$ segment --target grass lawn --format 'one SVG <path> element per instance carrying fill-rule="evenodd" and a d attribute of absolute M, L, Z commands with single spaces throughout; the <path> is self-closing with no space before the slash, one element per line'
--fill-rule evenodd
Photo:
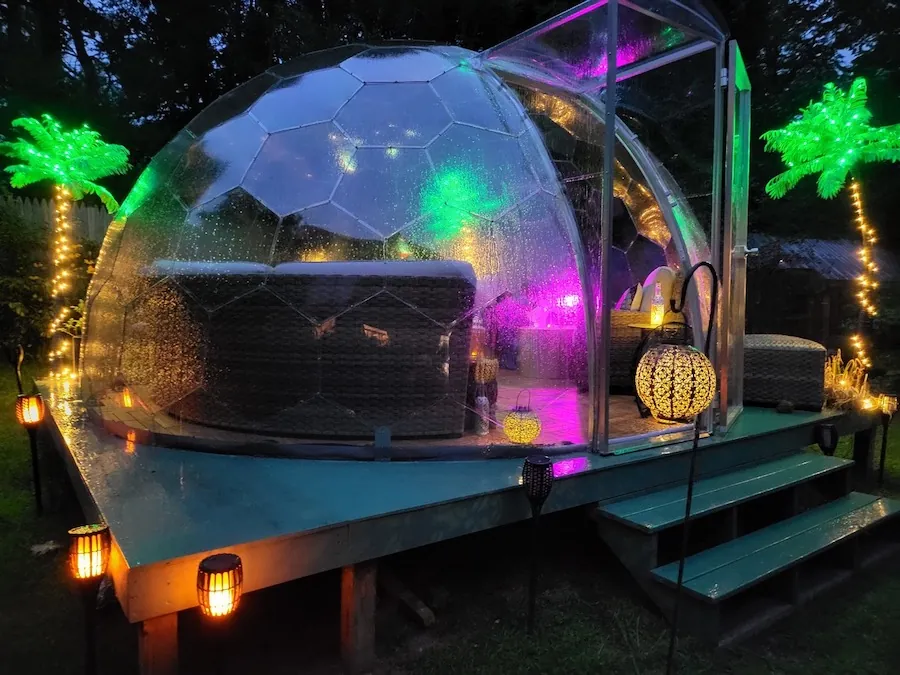
<path fill-rule="evenodd" d="M 381 596 L 378 609 L 379 673 L 415 674 L 662 673 L 667 645 L 667 625 L 645 601 L 623 568 L 603 546 L 583 514 L 571 512 L 549 516 L 545 522 L 547 552 L 542 575 L 537 637 L 527 638 L 524 629 L 527 530 L 521 524 L 401 554 L 383 562 L 436 611 L 438 623 L 428 631 L 414 624 L 394 600 Z M 35 556 L 30 547 L 50 541 L 65 543 L 65 529 L 82 521 L 76 507 L 58 508 L 40 519 L 34 515 L 27 436 L 15 423 L 13 412 L 14 384 L 8 369 L 0 372 L 0 670 L 11 675 L 81 673 L 81 608 L 66 583 L 63 550 Z M 900 670 L 900 569 L 890 563 L 829 593 L 766 633 L 736 648 L 714 652 L 687 639 L 680 642 L 679 673 L 891 674 Z M 222 672 L 261 675 L 339 672 L 335 663 L 338 647 L 338 575 L 329 573 L 247 596 L 231 628 L 234 637 L 206 633 L 194 611 L 181 614 L 182 672 L 192 675 L 210 672 L 207 655 L 214 652 L 227 654 Z M 100 613 L 100 674 L 136 674 L 136 634 L 114 602 Z M 900 494 L 900 422 L 891 430 L 887 492 Z M 838 454 L 849 455 L 849 443 L 843 443 Z"/>

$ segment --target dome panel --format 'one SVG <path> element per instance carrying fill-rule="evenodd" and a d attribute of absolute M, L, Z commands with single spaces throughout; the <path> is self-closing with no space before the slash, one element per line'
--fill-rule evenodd
<path fill-rule="evenodd" d="M 220 97 L 202 111 L 185 128 L 196 136 L 201 136 L 210 130 L 243 113 L 268 89 L 278 81 L 278 77 L 268 72 L 259 75 Z"/>
<path fill-rule="evenodd" d="M 351 44 L 343 46 L 320 50 L 303 55 L 269 68 L 267 72 L 281 78 L 291 78 L 308 72 L 339 65 L 342 61 L 369 49 L 368 45 L 358 44 Z"/>
<path fill-rule="evenodd" d="M 452 122 L 450 117 L 432 88 L 426 83 L 401 83 L 397 84 L 366 84 L 341 110 L 334 121 L 353 139 L 355 145 L 371 145 L 401 147 L 424 147 Z"/>
<path fill-rule="evenodd" d="M 417 48 L 394 47 L 390 48 L 372 48 L 343 62 L 340 66 L 362 81 L 368 83 L 419 82 L 428 82 L 455 66 L 453 61 L 431 50 Z"/>
<path fill-rule="evenodd" d="M 243 261 L 268 263 L 278 224 L 278 217 L 264 205 L 240 187 L 190 211 L 185 222 L 174 259 L 184 261 L 207 261 L 218 262 Z"/>
<path fill-rule="evenodd" d="M 332 122 L 279 132 L 270 135 L 243 180 L 243 187 L 279 215 L 286 215 L 328 200 L 343 171 L 352 172 L 355 165 L 354 146 Z"/>
<path fill-rule="evenodd" d="M 174 171 L 171 180 L 174 194 L 189 208 L 210 200 L 238 186 L 265 139 L 266 134 L 256 121 L 244 114 L 208 132 L 192 144 Z"/>
<path fill-rule="evenodd" d="M 436 78 L 431 84 L 443 103 L 447 107 L 455 121 L 505 133 L 516 134 L 522 130 L 522 119 L 521 112 L 508 105 L 509 101 L 501 101 L 510 96 L 509 90 L 501 90 L 480 73 L 468 66 L 459 66 Z"/>
<path fill-rule="evenodd" d="M 642 283 L 655 268 L 667 265 L 664 249 L 654 242 L 646 238 L 638 236 L 626 252 L 634 282 Z"/>
<path fill-rule="evenodd" d="M 271 89 L 250 108 L 250 114 L 255 117 L 266 131 L 272 133 L 319 122 L 329 121 L 346 102 L 364 85 L 339 67 L 311 72 L 297 77 L 284 80 Z"/>
<path fill-rule="evenodd" d="M 435 168 L 436 178 L 425 197 L 432 208 L 444 204 L 492 218 L 540 188 L 535 175 L 529 166 L 516 138 L 490 131 L 454 124 L 431 145 L 428 151 Z"/>
<path fill-rule="evenodd" d="M 329 202 L 288 216 L 282 220 L 274 250 L 272 264 L 295 261 L 320 262 L 339 260 L 380 260 L 384 254 L 384 243 L 381 236 L 349 213 Z"/>
<path fill-rule="evenodd" d="M 345 174 L 334 194 L 334 202 L 345 209 L 370 227 L 386 237 L 399 230 L 419 216 L 419 199 L 422 188 L 433 174 L 426 151 L 422 149 L 396 148 L 360 148 L 355 154 L 356 170 Z"/>

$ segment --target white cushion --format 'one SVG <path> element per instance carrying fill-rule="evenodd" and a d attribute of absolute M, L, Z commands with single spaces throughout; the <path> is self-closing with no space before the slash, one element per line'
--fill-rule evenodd
<path fill-rule="evenodd" d="M 629 309 L 632 311 L 640 311 L 642 303 L 643 295 L 643 288 L 642 284 L 638 283 L 632 301 L 631 305 Z"/>
<path fill-rule="evenodd" d="M 655 294 L 655 284 L 660 283 L 661 290 L 664 306 L 668 309 L 676 277 L 675 271 L 668 267 L 664 266 L 657 268 L 650 273 L 643 284 L 644 291 L 642 300 L 639 311 L 650 312 L 654 294 Z"/>

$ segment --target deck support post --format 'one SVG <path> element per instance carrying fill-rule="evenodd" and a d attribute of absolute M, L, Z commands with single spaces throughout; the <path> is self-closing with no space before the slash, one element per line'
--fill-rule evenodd
<path fill-rule="evenodd" d="M 375 611 L 376 589 L 376 561 L 368 561 L 343 567 L 341 582 L 341 653 L 344 670 L 347 675 L 359 675 L 369 672 L 373 669 L 375 660 Z"/>
<path fill-rule="evenodd" d="M 874 477 L 874 469 L 873 465 L 876 430 L 876 426 L 874 422 L 871 426 L 856 432 L 853 438 L 853 459 L 855 463 L 853 470 L 855 489 L 871 485 Z"/>
<path fill-rule="evenodd" d="M 141 622 L 139 626 L 139 675 L 178 675 L 178 613 L 171 613 Z"/>

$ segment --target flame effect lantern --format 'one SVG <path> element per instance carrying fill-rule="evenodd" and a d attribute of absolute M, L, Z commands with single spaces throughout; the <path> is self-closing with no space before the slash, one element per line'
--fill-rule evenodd
<path fill-rule="evenodd" d="M 110 550 L 110 534 L 107 524 L 93 524 L 74 528 L 68 531 L 70 542 L 68 559 L 71 576 L 78 581 L 97 581 L 106 574 Z"/>
<path fill-rule="evenodd" d="M 198 600 L 203 615 L 211 617 L 223 617 L 229 615 L 235 611 L 242 595 L 243 577 L 242 563 L 240 557 L 234 554 L 224 553 L 207 557 L 201 561 L 198 569 L 197 584 Z"/>
<path fill-rule="evenodd" d="M 17 396 L 16 403 L 16 416 L 18 423 L 28 429 L 34 429 L 44 420 L 45 409 L 41 395 L 37 393 L 32 394 L 21 394 Z"/>
<path fill-rule="evenodd" d="M 542 425 L 538 416 L 530 408 L 530 394 L 527 390 L 520 393 L 517 398 L 516 405 L 507 415 L 504 421 L 504 432 L 510 441 L 517 444 L 532 444 L 541 433 Z M 528 399 L 525 405 L 518 404 L 523 392 L 528 394 Z"/>

